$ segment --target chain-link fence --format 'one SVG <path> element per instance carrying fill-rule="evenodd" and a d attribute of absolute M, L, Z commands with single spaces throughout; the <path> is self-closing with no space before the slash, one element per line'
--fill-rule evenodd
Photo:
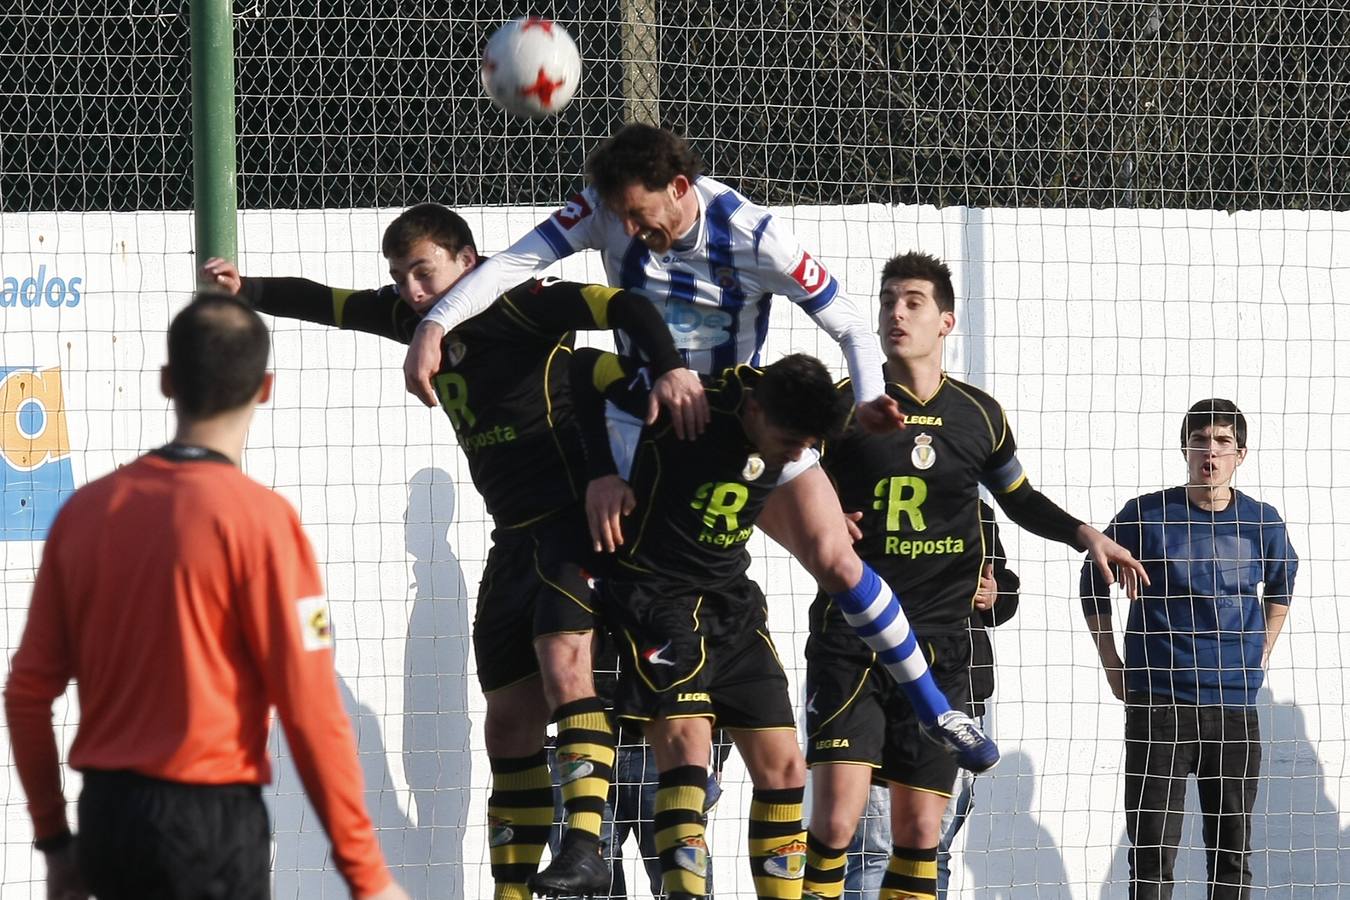
<path fill-rule="evenodd" d="M 1212 3 L 832 0 L 804 3 L 619 0 L 599 4 L 568 0 L 540 7 L 487 6 L 462 15 L 449 5 L 387 0 L 321 5 L 256 0 L 236 5 L 240 202 L 244 208 L 396 207 L 430 198 L 453 204 L 553 203 L 580 178 L 585 152 L 636 107 L 693 137 L 717 174 L 774 203 L 917 202 L 941 205 L 1344 209 L 1350 201 L 1350 11 L 1333 2 Z M 110 0 L 18 0 L 1 18 L 0 205 L 5 209 L 183 209 L 192 205 L 187 3 L 116 4 Z M 527 12 L 551 15 L 569 26 L 588 61 L 581 96 L 557 119 L 536 126 L 512 121 L 485 101 L 478 84 L 478 49 L 498 22 Z"/>

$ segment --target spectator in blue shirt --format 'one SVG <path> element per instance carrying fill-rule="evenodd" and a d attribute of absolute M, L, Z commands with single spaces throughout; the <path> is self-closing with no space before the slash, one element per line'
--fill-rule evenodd
<path fill-rule="evenodd" d="M 1173 868 L 1181 833 L 1187 779 L 1196 776 L 1203 817 L 1210 900 L 1250 896 L 1250 826 L 1260 770 L 1261 748 L 1255 702 L 1273 646 L 1284 624 L 1297 570 L 1297 558 L 1277 509 L 1235 490 L 1230 483 L 1247 454 L 1247 422 L 1232 401 L 1211 398 L 1194 404 L 1184 419 L 1180 438 L 1188 476 L 1186 485 L 1134 498 L 1120 511 L 1105 532 L 1143 562 L 1151 582 L 1129 606 L 1123 663 L 1115 646 L 1109 590 L 1091 561 L 1082 569 L 1080 595 L 1111 692 L 1125 703 L 1125 803 L 1132 900 L 1168 900 L 1172 895 Z"/>

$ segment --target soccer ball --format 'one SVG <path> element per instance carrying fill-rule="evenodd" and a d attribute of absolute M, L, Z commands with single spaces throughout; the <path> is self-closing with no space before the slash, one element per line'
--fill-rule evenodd
<path fill-rule="evenodd" d="M 539 119 L 555 114 L 571 100 L 580 80 L 581 60 L 572 38 L 564 28 L 549 19 L 532 16 L 508 22 L 496 31 L 487 42 L 482 59 L 481 78 L 486 94 L 501 108 L 514 115 Z"/>

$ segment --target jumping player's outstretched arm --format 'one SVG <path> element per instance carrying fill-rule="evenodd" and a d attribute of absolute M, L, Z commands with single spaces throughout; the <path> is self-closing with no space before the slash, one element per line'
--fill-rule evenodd
<path fill-rule="evenodd" d="M 330 287 L 301 277 L 243 277 L 232 262 L 214 257 L 203 266 L 203 275 L 224 291 L 240 297 L 260 312 L 282 318 L 294 319 L 373 334 L 407 344 L 421 318 L 400 296 L 396 287 L 391 284 L 375 289 L 354 290 Z"/>
<path fill-rule="evenodd" d="M 669 410 L 677 435 L 682 438 L 701 432 L 709 418 L 708 404 L 698 375 L 685 368 L 669 330 L 656 307 L 636 294 L 615 288 L 544 279 L 513 290 L 501 300 L 525 322 L 543 331 L 558 334 L 575 330 L 623 330 L 646 360 L 653 382 L 642 409 L 635 412 L 649 423 L 655 422 L 661 406 Z"/>

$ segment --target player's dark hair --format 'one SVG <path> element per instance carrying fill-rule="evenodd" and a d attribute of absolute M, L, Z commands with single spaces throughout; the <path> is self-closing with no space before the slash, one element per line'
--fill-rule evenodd
<path fill-rule="evenodd" d="M 264 379 L 270 344 L 267 328 L 257 313 L 246 303 L 232 296 L 213 292 L 197 292 L 189 304 L 174 317 L 168 331 L 168 377 L 173 390 L 175 407 L 181 417 L 201 419 L 242 407 L 255 397 Z"/>
<path fill-rule="evenodd" d="M 662 190 L 681 174 L 692 180 L 704 171 L 703 161 L 685 139 L 665 129 L 639 123 L 630 123 L 619 129 L 591 153 L 586 163 L 586 171 L 591 184 L 605 200 L 612 199 L 633 184 L 638 183 L 649 190 Z"/>
<path fill-rule="evenodd" d="M 1238 449 L 1245 449 L 1247 445 L 1247 423 L 1244 415 L 1233 401 L 1219 398 L 1212 398 L 1198 401 L 1190 408 L 1183 421 L 1181 432 L 1181 446 L 1186 448 L 1191 434 L 1212 426 L 1232 426 Z"/>
<path fill-rule="evenodd" d="M 929 281 L 933 286 L 934 299 L 940 311 L 955 313 L 955 297 L 950 268 L 946 264 L 936 257 L 920 251 L 912 251 L 894 257 L 885 263 L 881 275 L 881 284 L 892 279 L 913 279 Z"/>
<path fill-rule="evenodd" d="M 835 387 L 831 374 L 819 360 L 808 355 L 799 353 L 786 356 L 765 368 L 761 379 L 754 386 L 754 396 L 769 422 L 793 435 L 824 440 L 833 437 L 842 425 L 848 409 L 846 400 Z"/>
<path fill-rule="evenodd" d="M 382 243 L 382 253 L 387 258 L 406 256 L 417 242 L 428 239 L 453 255 L 466 247 L 476 250 L 474 237 L 468 223 L 455 212 L 438 203 L 422 203 L 407 209 L 391 222 L 384 232 Z"/>

